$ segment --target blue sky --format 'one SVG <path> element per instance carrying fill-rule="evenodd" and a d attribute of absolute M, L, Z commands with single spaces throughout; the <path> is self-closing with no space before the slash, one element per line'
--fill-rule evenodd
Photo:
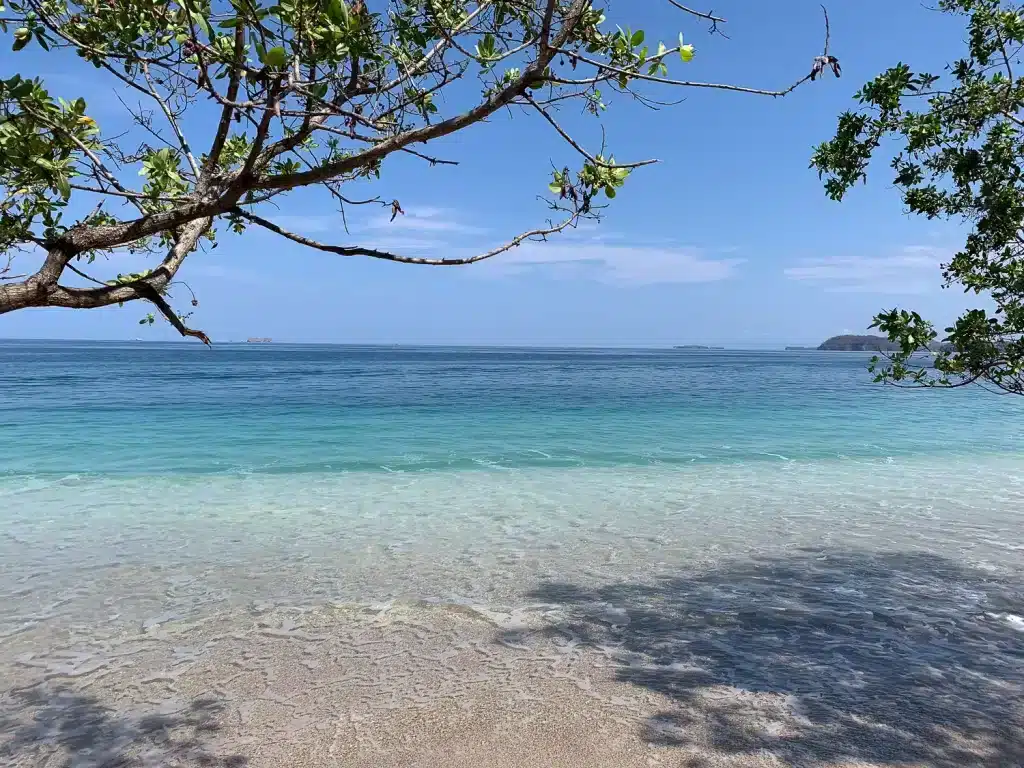
<path fill-rule="evenodd" d="M 319 254 L 260 231 L 223 239 L 218 250 L 192 255 L 180 274 L 201 300 L 191 323 L 221 342 L 265 335 L 281 341 L 456 344 L 627 345 L 706 343 L 753 347 L 816 342 L 837 332 L 862 332 L 879 309 L 896 305 L 914 307 L 941 323 L 950 320 L 968 301 L 958 291 L 942 290 L 939 265 L 963 239 L 956 226 L 906 217 L 883 158 L 869 186 L 857 188 L 842 205 L 827 200 L 808 162 L 813 145 L 830 137 L 838 114 L 852 104 L 852 94 L 869 78 L 900 60 L 933 72 L 964 48 L 959 22 L 914 2 L 831 2 L 832 50 L 842 61 L 844 77 L 806 84 L 783 100 L 715 91 L 652 89 L 647 94 L 682 103 L 653 112 L 622 97 L 610 98 L 605 127 L 608 143 L 619 161 L 657 157 L 662 163 L 636 171 L 600 224 L 466 268 L 425 268 Z M 535 116 L 503 114 L 448 139 L 437 152 L 460 161 L 459 167 L 429 167 L 402 159 L 388 162 L 372 193 L 399 200 L 408 214 L 392 223 L 379 211 L 350 212 L 348 235 L 329 200 L 317 194 L 297 193 L 270 218 L 323 241 L 384 247 L 413 255 L 443 256 L 487 249 L 546 218 L 536 195 L 544 192 L 552 166 L 579 165 L 573 151 Z M 608 13 L 612 21 L 639 27 L 671 44 L 681 30 L 698 51 L 693 63 L 672 66 L 672 75 L 770 88 L 782 87 L 806 72 L 822 44 L 823 27 L 819 3 L 802 0 L 772 3 L 715 0 L 715 11 L 728 19 L 728 40 L 707 35 L 707 26 L 659 1 L 620 2 Z M 90 311 L 34 310 L 0 316 L 2 337 L 121 338 L 173 339 L 177 336 L 164 322 L 143 330 L 136 323 L 148 309 L 138 305 Z M 88 97 L 91 113 L 106 128 L 117 123 L 121 109 L 106 81 L 81 62 L 60 63 L 32 53 L 21 57 L 3 54 L 0 75 L 37 66 L 57 94 Z M 601 137 L 598 124 L 569 111 L 558 117 L 596 152 Z M 126 257 L 123 272 L 138 267 Z"/>

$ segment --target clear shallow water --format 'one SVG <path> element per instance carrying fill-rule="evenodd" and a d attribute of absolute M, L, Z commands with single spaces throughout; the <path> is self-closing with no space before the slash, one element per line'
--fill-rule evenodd
<path fill-rule="evenodd" d="M 440 706 L 424 690 L 467 700 L 481 684 L 499 700 L 537 696 L 538 681 L 563 680 L 582 692 L 602 673 L 624 686 L 595 701 L 624 723 L 645 721 L 645 744 L 684 747 L 699 720 L 723 761 L 771 750 L 786 764 L 817 766 L 848 757 L 876 764 L 1017 765 L 1024 761 L 1024 402 L 977 391 L 904 392 L 872 385 L 858 354 L 398 349 L 327 347 L 0 343 L 0 671 L 35 698 L 0 691 L 0 710 L 30 720 L 0 752 L 15 765 L 35 765 L 37 741 L 79 756 L 78 766 L 100 766 L 150 743 L 149 731 L 131 719 L 156 701 L 213 691 L 249 736 L 296 722 L 348 721 L 376 709 Z M 117 742 L 82 747 L 82 698 L 68 702 L 67 682 L 92 692 L 87 714 L 122 710 Z M 307 674 L 309 706 L 280 698 L 273 680 Z M 255 690 L 277 703 L 258 727 L 245 718 Z M 629 696 L 655 694 L 672 710 L 652 714 Z M 345 620 L 296 611 L 343 605 Z M 464 667 L 446 667 L 452 647 L 471 653 Z M 750 706 L 771 733 L 752 738 Z M 464 609 L 488 622 L 486 630 L 460 622 Z M 366 667 L 356 675 L 336 666 L 338 657 Z M 173 762 L 162 741 L 151 764 Z"/>
<path fill-rule="evenodd" d="M 6 342 L 0 344 L 0 552 L 5 566 L 0 593 L 21 595 L 5 621 L 9 631 L 40 612 L 55 617 L 107 616 L 111 591 L 123 595 L 114 622 L 266 599 L 370 601 L 400 597 L 512 604 L 543 579 L 588 581 L 657 577 L 735 557 L 781 554 L 800 546 L 854 547 L 873 551 L 926 549 L 989 567 L 1016 569 L 1024 559 L 1019 523 L 1024 504 L 1024 406 L 1017 400 L 976 391 L 904 392 L 871 384 L 863 354 L 444 349 L 229 345 L 223 346 Z"/>

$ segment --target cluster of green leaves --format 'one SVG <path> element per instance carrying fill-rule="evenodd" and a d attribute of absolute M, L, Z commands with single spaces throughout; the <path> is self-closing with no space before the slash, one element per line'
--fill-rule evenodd
<path fill-rule="evenodd" d="M 168 194 L 177 196 L 183 194 L 189 189 L 189 185 L 182 176 L 180 167 L 181 161 L 179 153 L 170 147 L 164 147 L 147 152 L 142 159 L 139 174 L 147 179 L 143 191 L 146 195 L 154 198 Z"/>
<path fill-rule="evenodd" d="M 609 199 L 615 199 L 618 189 L 622 187 L 631 172 L 631 168 L 616 166 L 614 157 L 606 158 L 598 154 L 593 162 L 587 161 L 575 176 L 575 182 L 569 168 L 553 171 L 553 178 L 548 190 L 562 198 L 571 198 L 579 201 L 589 209 L 593 198 L 602 193 Z"/>
<path fill-rule="evenodd" d="M 86 104 L 83 98 L 70 102 L 52 97 L 39 80 L 31 80 L 16 75 L 0 82 L 0 189 L 4 190 L 0 204 L 0 252 L 17 243 L 31 240 L 34 225 L 42 223 L 42 237 L 52 237 L 61 231 L 62 212 L 72 194 L 71 182 L 77 174 L 76 159 L 80 148 L 96 147 L 96 122 L 85 114 Z"/>
<path fill-rule="evenodd" d="M 982 380 L 1007 391 L 1024 393 L 1024 140 L 1024 79 L 1015 72 L 1024 40 L 1024 13 L 1020 4 L 996 0 L 940 0 L 940 10 L 966 18 L 968 36 L 967 54 L 949 65 L 944 76 L 914 72 L 907 64 L 899 63 L 864 86 L 856 97 L 863 108 L 840 115 L 836 136 L 815 149 L 811 164 L 825 180 L 826 193 L 838 201 L 858 182 L 865 180 L 870 160 L 886 139 L 895 140 L 901 147 L 891 162 L 895 182 L 910 213 L 963 222 L 969 230 L 963 247 L 943 268 L 945 283 L 988 298 L 994 307 L 969 310 L 941 335 L 920 314 L 896 309 L 878 314 L 873 324 L 901 346 L 899 352 L 872 365 L 878 380 L 917 386 L 954 386 Z"/>

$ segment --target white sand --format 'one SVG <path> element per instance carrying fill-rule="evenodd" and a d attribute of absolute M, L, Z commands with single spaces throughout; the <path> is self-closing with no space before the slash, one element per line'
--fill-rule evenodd
<path fill-rule="evenodd" d="M 806 719 L 789 696 L 708 685 L 673 698 L 615 678 L 623 665 L 617 650 L 586 646 L 565 633 L 532 632 L 544 626 L 542 612 L 514 616 L 418 606 L 401 606 L 379 611 L 344 608 L 301 611 L 277 609 L 218 617 L 197 623 L 173 621 L 98 641 L 22 633 L 6 640 L 1 671 L 5 685 L 0 704 L 0 763 L 12 766 L 91 768 L 122 766 L 222 766 L 262 768 L 329 766 L 511 768 L 617 768 L 657 766 L 712 768 L 716 766 L 855 765 L 853 761 L 819 759 L 829 734 Z M 986 745 L 959 740 L 968 764 L 985 765 Z M 502 631 L 521 629 L 516 643 L 499 642 Z M 856 765 L 896 765 L 888 761 Z"/>

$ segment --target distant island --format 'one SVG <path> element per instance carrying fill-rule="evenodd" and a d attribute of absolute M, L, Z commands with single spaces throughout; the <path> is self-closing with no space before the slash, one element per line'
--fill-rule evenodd
<path fill-rule="evenodd" d="M 838 335 L 828 339 L 816 349 L 823 351 L 890 352 L 899 350 L 899 345 L 884 337 L 872 335 Z"/>
<path fill-rule="evenodd" d="M 248 344 L 249 343 L 271 343 L 273 339 L 262 337 L 251 337 L 246 340 Z"/>
<path fill-rule="evenodd" d="M 693 345 L 677 345 L 672 348 L 676 350 L 697 351 L 701 351 L 716 350 L 720 351 L 725 350 L 725 347 L 717 346 Z"/>
<path fill-rule="evenodd" d="M 787 346 L 784 351 L 817 351 L 819 347 L 797 346 Z"/>

